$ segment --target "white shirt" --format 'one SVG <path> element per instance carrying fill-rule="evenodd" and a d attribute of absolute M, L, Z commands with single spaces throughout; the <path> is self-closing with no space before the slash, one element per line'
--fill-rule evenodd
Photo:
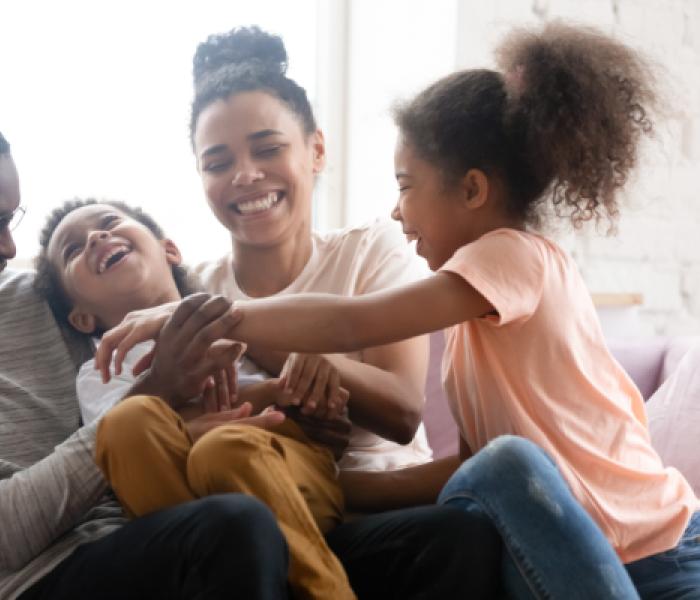
<path fill-rule="evenodd" d="M 385 221 L 378 221 L 358 227 L 352 227 L 323 234 L 314 232 L 312 236 L 312 253 L 301 273 L 288 287 L 275 295 L 279 296 L 307 292 L 354 296 L 402 285 L 425 277 L 427 270 L 412 252 L 396 224 Z M 432 455 L 422 423 L 413 440 L 404 446 L 380 437 L 358 426 L 353 426 L 350 443 L 339 464 L 342 470 L 381 470 L 402 468 L 431 461 Z M 228 253 L 218 260 L 200 265 L 195 271 L 207 292 L 224 295 L 232 300 L 250 299 L 238 286 L 232 268 L 232 254 Z M 346 355 L 350 358 L 362 361 L 362 351 Z"/>
<path fill-rule="evenodd" d="M 123 362 L 121 374 L 115 375 L 112 368 L 110 382 L 103 384 L 100 371 L 94 369 L 94 360 L 89 360 L 81 366 L 76 381 L 76 389 L 83 423 L 88 424 L 98 419 L 109 409 L 119 401 L 125 397 L 135 382 L 135 378 L 132 373 L 134 367 L 141 357 L 148 353 L 153 346 L 154 341 L 147 341 L 136 344 L 127 354 Z M 243 358 L 237 362 L 238 388 L 242 389 L 250 384 L 262 381 L 267 378 L 263 371 L 257 368 L 250 360 Z M 95 339 L 95 344 L 99 346 L 99 340 Z"/>

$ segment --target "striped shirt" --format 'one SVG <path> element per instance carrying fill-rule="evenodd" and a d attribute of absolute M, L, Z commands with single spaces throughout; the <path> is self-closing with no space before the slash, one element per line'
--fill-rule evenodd
<path fill-rule="evenodd" d="M 57 326 L 48 307 L 32 290 L 33 273 L 3 270 L 0 277 L 0 599 L 13 599 L 54 568 L 81 544 L 98 539 L 126 522 L 118 505 L 105 494 L 107 485 L 93 459 L 96 424 L 79 429 L 79 412 L 75 392 L 76 362 L 86 355 Z"/>

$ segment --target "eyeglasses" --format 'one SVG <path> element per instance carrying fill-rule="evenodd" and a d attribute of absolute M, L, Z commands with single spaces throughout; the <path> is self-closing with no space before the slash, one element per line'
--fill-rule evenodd
<path fill-rule="evenodd" d="M 22 206 L 18 206 L 14 211 L 6 215 L 0 217 L 0 231 L 6 230 L 10 231 L 14 231 L 18 227 L 22 220 L 27 210 Z"/>

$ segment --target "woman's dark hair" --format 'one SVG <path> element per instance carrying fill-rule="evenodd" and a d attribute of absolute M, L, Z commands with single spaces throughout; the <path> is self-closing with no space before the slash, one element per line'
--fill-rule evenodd
<path fill-rule="evenodd" d="M 0 131 L 0 155 L 10 154 L 10 144 L 2 134 Z"/>
<path fill-rule="evenodd" d="M 73 303 L 66 293 L 61 282 L 60 274 L 49 258 L 47 252 L 48 246 L 55 231 L 58 226 L 66 216 L 75 210 L 89 205 L 102 204 L 111 206 L 142 224 L 150 230 L 157 239 L 161 240 L 166 237 L 158 224 L 147 214 L 139 208 L 132 207 L 121 201 L 107 200 L 75 199 L 66 201 L 49 215 L 40 234 L 40 251 L 35 260 L 36 277 L 33 284 L 36 292 L 47 301 L 58 323 L 63 324 L 68 324 L 68 317 L 73 307 Z M 180 265 L 172 265 L 172 274 L 178 290 L 183 297 L 194 292 L 195 288 L 186 269 Z M 95 332 L 99 335 L 103 332 Z"/>
<path fill-rule="evenodd" d="M 511 33 L 497 50 L 497 63 L 502 72 L 487 70 L 469 70 L 455 73 L 439 80 L 395 111 L 395 120 L 404 138 L 421 157 L 443 170 L 446 184 L 452 185 L 472 167 L 501 178 L 507 187 L 508 210 L 514 216 L 536 224 L 541 203 L 550 199 L 558 215 L 569 217 L 576 228 L 586 221 L 606 219 L 613 223 L 619 212 L 615 193 L 626 181 L 638 158 L 638 143 L 642 134 L 651 134 L 653 129 L 650 112 L 656 105 L 655 81 L 649 66 L 630 48 L 593 29 L 551 23 L 538 32 L 519 29 Z"/>
<path fill-rule="evenodd" d="M 305 90 L 286 75 L 287 65 L 287 54 L 281 38 L 263 31 L 256 26 L 231 29 L 228 33 L 212 35 L 198 45 L 193 60 L 194 98 L 192 104 L 189 137 L 193 140 L 199 115 L 208 106 L 217 100 L 224 100 L 237 93 L 260 90 L 268 93 L 285 103 L 299 119 L 305 133 L 310 134 L 316 130 L 316 122 Z"/>

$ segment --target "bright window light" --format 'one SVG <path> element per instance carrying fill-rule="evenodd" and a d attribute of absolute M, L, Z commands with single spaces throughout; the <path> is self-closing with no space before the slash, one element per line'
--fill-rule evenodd
<path fill-rule="evenodd" d="M 188 138 L 189 109 L 192 95 L 191 61 L 197 44 L 209 35 L 252 23 L 283 37 L 290 59 L 289 75 L 305 87 L 312 102 L 316 96 L 317 50 L 317 0 L 272 1 L 202 0 L 195 2 L 138 1 L 105 2 L 69 0 L 34 2 L 15 0 L 3 3 L 0 42 L 0 68 L 2 88 L 0 95 L 0 129 L 10 142 L 20 175 L 23 203 L 29 209 L 21 227 L 15 232 L 18 249 L 18 266 L 26 265 L 38 248 L 38 232 L 51 208 L 72 197 L 119 199 L 141 207 L 153 215 L 180 247 L 188 264 L 218 256 L 231 246 L 225 231 L 210 214 L 202 192 Z"/>

